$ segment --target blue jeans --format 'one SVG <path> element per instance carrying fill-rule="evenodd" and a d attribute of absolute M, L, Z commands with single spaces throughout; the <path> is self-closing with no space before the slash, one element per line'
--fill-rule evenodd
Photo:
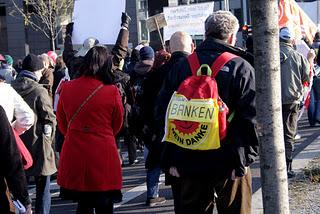
<path fill-rule="evenodd" d="M 147 185 L 147 198 L 155 198 L 159 196 L 159 180 L 161 172 L 161 170 L 160 166 L 152 169 L 147 169 L 146 183 Z"/>
<path fill-rule="evenodd" d="M 50 176 L 37 176 L 35 177 L 36 191 L 36 195 L 35 210 L 35 214 L 49 214 L 50 212 L 51 201 L 50 186 Z"/>

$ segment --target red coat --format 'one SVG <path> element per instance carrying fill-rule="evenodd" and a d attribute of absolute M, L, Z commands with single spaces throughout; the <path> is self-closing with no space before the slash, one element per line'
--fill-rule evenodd
<path fill-rule="evenodd" d="M 57 116 L 59 129 L 64 134 L 65 139 L 60 156 L 58 175 L 58 184 L 67 189 L 81 191 L 97 191 L 120 190 L 122 187 L 122 181 L 121 166 L 115 140 L 115 136 L 119 131 L 122 125 L 124 113 L 120 95 L 116 86 L 112 85 L 105 85 L 85 104 L 70 126 L 69 130 L 67 130 L 68 122 L 78 108 L 83 102 L 102 82 L 93 78 L 81 77 L 66 83 L 63 87 L 60 97 L 57 110 Z"/>

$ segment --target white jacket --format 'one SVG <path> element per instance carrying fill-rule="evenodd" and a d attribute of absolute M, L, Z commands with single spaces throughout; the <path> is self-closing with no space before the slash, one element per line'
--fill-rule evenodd
<path fill-rule="evenodd" d="M 0 104 L 4 109 L 10 122 L 12 122 L 12 127 L 16 130 L 19 135 L 21 134 L 30 128 L 34 123 L 34 113 L 27 103 L 22 98 L 10 85 L 3 82 L 0 82 Z M 15 121 L 12 120 L 15 118 Z"/>

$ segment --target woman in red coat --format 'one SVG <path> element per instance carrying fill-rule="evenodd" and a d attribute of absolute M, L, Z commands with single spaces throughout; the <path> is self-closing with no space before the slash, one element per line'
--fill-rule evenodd
<path fill-rule="evenodd" d="M 57 113 L 58 125 L 65 138 L 60 157 L 58 175 L 58 183 L 61 187 L 61 196 L 67 199 L 72 199 L 78 201 L 77 213 L 93 213 L 93 207 L 96 213 L 113 213 L 113 204 L 115 200 L 121 200 L 122 177 L 121 172 L 121 165 L 115 141 L 115 136 L 119 131 L 122 125 L 123 119 L 123 107 L 120 95 L 117 88 L 113 83 L 113 76 L 111 71 L 112 59 L 105 47 L 96 46 L 91 49 L 84 58 L 84 60 L 81 71 L 81 77 L 66 83 L 63 87 L 58 104 Z"/>

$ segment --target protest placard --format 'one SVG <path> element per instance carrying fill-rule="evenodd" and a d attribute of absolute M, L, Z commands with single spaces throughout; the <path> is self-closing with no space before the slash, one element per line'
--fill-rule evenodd
<path fill-rule="evenodd" d="M 296 50 L 300 53 L 306 58 L 307 58 L 308 53 L 310 50 L 309 46 L 302 40 L 297 40 L 296 43 Z"/>
<path fill-rule="evenodd" d="M 167 21 L 166 23 L 165 17 L 163 13 L 159 14 L 149 17 L 146 21 L 146 24 L 149 31 L 150 32 L 154 31 L 159 30 L 164 27 L 167 26 Z"/>
<path fill-rule="evenodd" d="M 204 3 L 187 5 L 183 6 L 173 7 L 165 7 L 164 12 L 165 18 L 167 22 L 167 26 L 164 29 L 164 39 L 166 40 L 170 39 L 171 35 L 177 31 L 184 31 L 192 35 L 203 35 L 205 31 L 204 27 L 204 23 L 207 17 L 213 12 L 214 6 L 214 2 L 210 2 L 208 3 Z"/>
<path fill-rule="evenodd" d="M 76 0 L 75 2 L 73 18 L 74 23 L 73 42 L 75 44 L 82 44 L 84 40 L 90 37 L 94 37 L 98 39 L 102 44 L 113 44 L 116 42 L 117 36 L 119 32 L 121 23 L 121 13 L 125 11 L 125 0 L 93 0 Z"/>

